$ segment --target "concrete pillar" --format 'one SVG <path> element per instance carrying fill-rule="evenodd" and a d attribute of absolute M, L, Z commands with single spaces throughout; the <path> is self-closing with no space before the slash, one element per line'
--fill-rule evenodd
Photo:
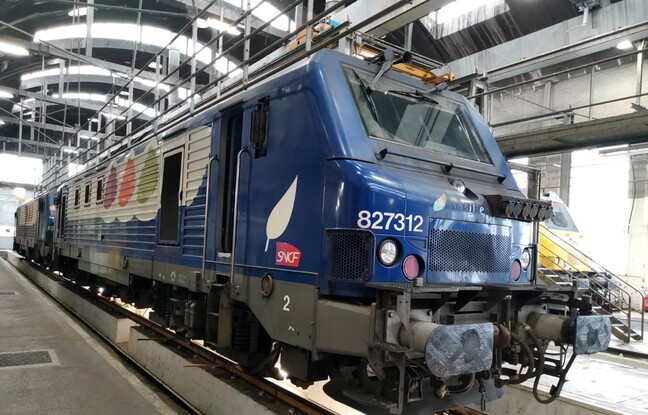
<path fill-rule="evenodd" d="M 569 206 L 570 187 L 571 171 L 571 163 L 572 153 L 570 152 L 560 154 L 560 168 L 559 191 L 558 193 L 560 198 Z"/>
<path fill-rule="evenodd" d="M 87 29 L 86 42 L 85 55 L 91 58 L 93 50 L 93 39 L 91 29 L 94 22 L 94 13 L 95 9 L 91 6 L 94 4 L 94 0 L 87 0 L 88 5 L 87 10 L 88 9 L 86 17 L 86 23 Z"/>
<path fill-rule="evenodd" d="M 637 54 L 636 84 L 635 94 L 640 95 L 643 91 L 642 92 L 643 76 L 643 52 Z M 637 49 L 642 51 L 645 49 L 645 40 L 636 43 Z M 636 104 L 641 107 L 641 96 L 636 97 Z"/>
<path fill-rule="evenodd" d="M 413 28 L 414 23 L 410 23 L 406 26 L 405 31 L 405 38 L 404 49 L 407 51 L 411 51 L 412 46 L 412 42 Z"/>
<path fill-rule="evenodd" d="M 547 80 L 544 84 L 543 93 L 543 104 L 544 108 L 548 111 L 553 108 L 552 105 L 552 97 L 553 83 L 551 80 Z M 543 123 L 546 128 L 552 125 L 552 119 L 545 120 Z"/>
<path fill-rule="evenodd" d="M 179 67 L 180 61 L 180 52 L 176 49 L 169 48 L 168 53 L 168 60 L 167 73 L 171 73 Z M 171 106 L 179 102 L 179 99 L 177 93 L 173 93 L 168 96 L 169 106 Z M 163 106 L 161 109 L 164 110 Z"/>

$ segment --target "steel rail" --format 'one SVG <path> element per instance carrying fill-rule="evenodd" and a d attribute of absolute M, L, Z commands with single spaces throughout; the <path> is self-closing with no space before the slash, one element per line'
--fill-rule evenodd
<path fill-rule="evenodd" d="M 255 387 L 265 394 L 306 415 L 336 415 L 332 411 L 314 402 L 295 394 L 264 378 L 247 373 L 239 366 L 230 359 L 180 336 L 140 315 L 127 309 L 120 305 L 95 294 L 63 276 L 58 275 L 33 263 L 28 264 L 42 274 L 58 282 L 74 293 L 104 309 L 123 316 L 161 337 L 164 342 L 172 343 L 206 362 L 206 364 L 196 366 L 222 369 L 238 379 Z M 158 379 L 154 379 L 161 385 L 184 403 L 193 411 L 197 411 L 192 405 Z M 65 305 L 55 297 L 43 290 L 49 296 L 91 328 L 92 326 L 71 309 Z M 118 345 L 102 336 L 113 348 L 120 349 Z M 149 371 L 148 376 L 155 378 Z M 31 281 L 38 286 L 31 278 L 27 277 Z M 134 360 L 130 355 L 128 360 Z"/>

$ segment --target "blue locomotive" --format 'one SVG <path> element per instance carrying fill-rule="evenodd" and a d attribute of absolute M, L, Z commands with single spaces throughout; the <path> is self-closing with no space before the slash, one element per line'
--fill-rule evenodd
<path fill-rule="evenodd" d="M 559 394 L 569 366 L 552 362 L 543 352 L 548 341 L 574 348 L 574 355 L 604 350 L 609 340 L 610 320 L 588 315 L 592 306 L 576 298 L 575 290 L 535 285 L 536 246 L 532 242 L 533 223 L 551 216 L 549 203 L 525 198 L 519 191 L 487 125 L 463 97 L 390 69 L 393 58 L 385 53 L 382 61 L 368 62 L 325 49 L 301 63 L 159 135 L 150 135 L 103 158 L 98 165 L 18 209 L 16 249 L 35 260 L 47 262 L 70 278 L 141 308 L 152 307 L 151 319 L 221 351 L 257 373 L 268 373 L 278 359 L 291 380 L 302 387 L 330 377 L 330 392 L 342 400 L 389 409 L 400 414 L 406 406 L 439 409 L 498 398 L 501 386 L 548 374 L 560 378 L 553 394 Z M 546 315 L 548 302 L 559 302 L 571 308 L 571 317 Z M 47 225 L 24 219 L 34 203 Z M 23 237 L 35 222 L 39 226 L 31 239 Z"/>

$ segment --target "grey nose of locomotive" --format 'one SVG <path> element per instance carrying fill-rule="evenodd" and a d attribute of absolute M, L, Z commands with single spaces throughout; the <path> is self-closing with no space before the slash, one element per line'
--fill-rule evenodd
<path fill-rule="evenodd" d="M 530 313 L 527 319 L 527 323 L 540 339 L 556 341 L 566 343 L 573 344 L 575 354 L 592 354 L 606 350 L 609 344 L 611 336 L 611 323 L 609 317 L 600 315 L 582 316 L 578 316 L 574 318 L 553 315 L 534 313 Z"/>
<path fill-rule="evenodd" d="M 399 336 L 401 344 L 423 353 L 428 367 L 433 374 L 439 377 L 443 377 L 480 372 L 489 369 L 492 363 L 493 355 L 494 331 L 493 325 L 489 323 L 444 326 L 429 322 L 411 321 L 409 331 L 404 326 L 400 332 Z"/>

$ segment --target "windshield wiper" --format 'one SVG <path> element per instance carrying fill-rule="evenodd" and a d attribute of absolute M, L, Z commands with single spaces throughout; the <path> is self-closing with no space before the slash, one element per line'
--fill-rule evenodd
<path fill-rule="evenodd" d="M 503 183 L 506 178 L 506 175 L 497 173 L 493 173 L 479 169 L 473 168 L 468 166 L 458 165 L 453 163 L 440 161 L 438 160 L 413 156 L 407 154 L 390 151 L 386 148 L 384 148 L 380 151 L 375 153 L 375 155 L 378 160 L 382 160 L 389 154 L 396 156 L 429 163 L 435 164 L 440 166 L 443 173 L 449 175 L 453 168 L 497 178 L 498 183 Z"/>
<path fill-rule="evenodd" d="M 425 95 L 420 91 L 416 90 L 411 91 L 393 90 L 389 90 L 386 92 L 390 93 L 409 97 L 426 101 L 438 104 L 438 101 L 437 101 L 432 98 Z"/>
<path fill-rule="evenodd" d="M 378 122 L 378 114 L 376 106 L 371 97 L 372 90 L 357 73 L 355 70 L 350 70 L 354 75 L 356 79 L 359 83 L 364 96 L 366 100 L 371 111 L 373 119 Z"/>

